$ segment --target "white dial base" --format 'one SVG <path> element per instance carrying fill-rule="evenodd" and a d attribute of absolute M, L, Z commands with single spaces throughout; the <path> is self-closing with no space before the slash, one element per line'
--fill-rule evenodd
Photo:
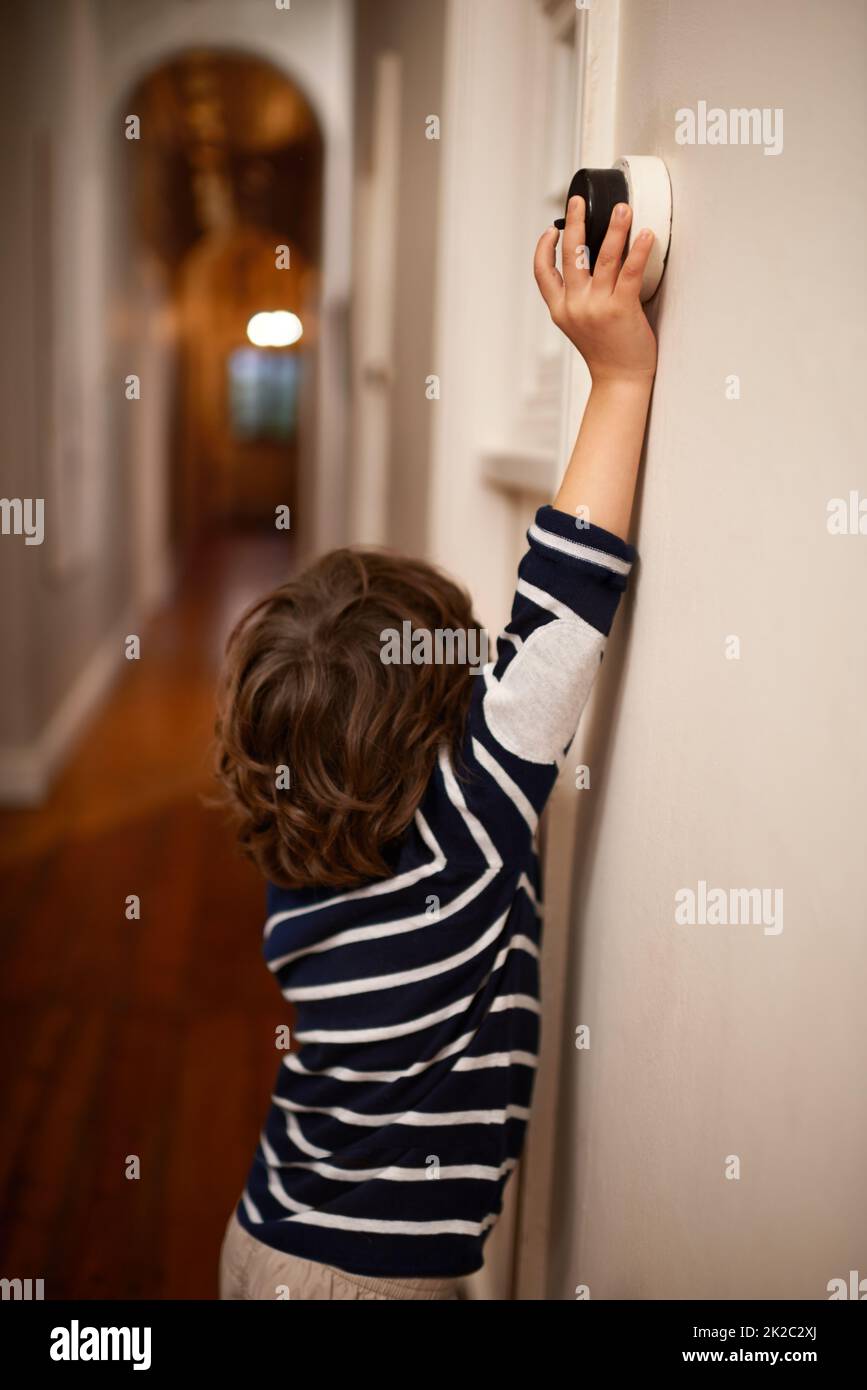
<path fill-rule="evenodd" d="M 672 212 L 671 184 L 664 160 L 656 156 L 625 155 L 616 161 L 614 167 L 620 169 L 626 177 L 629 190 L 629 201 L 633 214 L 627 246 L 627 254 L 635 237 L 642 228 L 649 227 L 655 234 L 654 244 L 645 270 L 640 295 L 642 302 L 649 300 L 655 292 L 662 278 L 670 243 Z"/>

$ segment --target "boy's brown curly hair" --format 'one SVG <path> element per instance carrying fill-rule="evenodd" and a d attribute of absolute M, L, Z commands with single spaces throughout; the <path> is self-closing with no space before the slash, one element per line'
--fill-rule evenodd
<path fill-rule="evenodd" d="M 421 800 L 442 744 L 457 755 L 474 677 L 466 664 L 385 664 L 381 658 L 384 631 L 409 621 L 413 630 L 465 630 L 476 627 L 468 594 L 433 566 L 381 550 L 346 548 L 334 551 L 251 606 L 228 638 L 216 723 L 218 777 L 237 818 L 240 844 L 272 883 L 288 888 L 351 886 L 392 872 L 385 854 L 408 827 Z M 289 768 L 290 787 L 280 790 L 276 779 L 279 767 Z"/>

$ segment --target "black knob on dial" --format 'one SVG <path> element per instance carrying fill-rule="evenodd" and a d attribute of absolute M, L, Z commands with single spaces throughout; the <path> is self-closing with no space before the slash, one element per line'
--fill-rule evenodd
<path fill-rule="evenodd" d="M 620 202 L 629 202 L 627 179 L 621 169 L 582 169 L 575 174 L 570 184 L 567 196 L 567 210 L 569 200 L 576 195 L 583 196 L 585 203 L 585 233 L 589 254 L 591 272 L 594 267 L 602 241 L 608 228 L 614 206 Z M 554 225 L 563 230 L 565 226 L 565 216 L 555 220 Z"/>

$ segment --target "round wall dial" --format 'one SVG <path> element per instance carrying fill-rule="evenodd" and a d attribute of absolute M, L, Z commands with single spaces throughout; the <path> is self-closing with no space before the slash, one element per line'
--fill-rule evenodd
<path fill-rule="evenodd" d="M 654 244 L 645 270 L 640 295 L 642 301 L 650 300 L 661 280 L 670 244 L 672 208 L 670 179 L 664 161 L 656 156 L 626 155 L 618 159 L 611 169 L 582 169 L 575 174 L 569 186 L 567 201 L 577 194 L 584 198 L 586 208 L 585 231 L 592 273 L 615 204 L 626 201 L 632 209 L 633 215 L 624 255 L 629 253 L 634 236 L 646 226 L 655 233 Z M 562 230 L 565 225 L 565 218 L 558 218 L 554 224 Z"/>

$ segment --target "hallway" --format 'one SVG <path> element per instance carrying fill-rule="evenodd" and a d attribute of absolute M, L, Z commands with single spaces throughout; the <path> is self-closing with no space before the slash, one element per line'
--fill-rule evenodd
<path fill-rule="evenodd" d="M 577 641 L 535 681 L 538 718 L 508 714 L 486 748 L 520 844 L 539 818 L 540 996 L 496 1006 L 542 1009 L 532 1107 L 485 1101 L 485 1064 L 434 1121 L 391 1105 L 390 1084 L 430 1060 L 424 1012 L 406 1067 L 374 1052 L 371 1139 L 405 1124 L 413 1139 L 527 1119 L 526 1141 L 471 1285 L 473 1300 L 710 1305 L 752 1327 L 755 1303 L 867 1298 L 867 1111 L 861 1022 L 867 971 L 867 740 L 864 736 L 867 492 L 861 414 L 865 261 L 841 248 L 867 207 L 867 3 L 778 0 L 446 0 L 11 0 L 0 11 L 3 361 L 0 377 L 0 1046 L 0 1302 L 42 1279 L 46 1300 L 146 1300 L 219 1356 L 227 1343 L 216 1298 L 218 1247 L 251 1163 L 280 1061 L 274 1029 L 297 1021 L 262 961 L 266 885 L 238 850 L 211 771 L 216 682 L 226 636 L 246 605 L 339 547 L 379 546 L 435 565 L 470 595 L 476 627 L 499 634 L 520 594 L 552 621 L 579 611 L 525 579 L 527 549 L 574 565 L 576 588 L 597 573 L 583 528 L 600 520 L 584 479 L 602 469 L 621 500 L 611 526 L 636 559 L 602 567 L 621 596 L 596 677 L 573 684 L 569 664 L 600 631 L 552 629 Z M 619 244 L 593 284 L 605 211 L 597 199 L 580 235 L 550 239 L 580 171 L 630 204 L 629 233 L 658 228 L 654 293 L 614 319 L 640 353 L 594 361 L 598 333 L 564 332 L 540 285 L 577 270 L 575 302 L 606 319 Z M 415 961 L 399 920 L 351 941 L 340 977 L 315 959 L 292 1000 L 359 999 L 351 1028 L 322 1025 L 330 1046 L 405 1026 L 425 968 L 448 961 L 457 921 L 445 921 L 443 961 Z M 316 703 L 337 688 L 335 663 L 318 663 L 300 730 L 339 774 L 310 805 L 310 842 L 354 824 L 356 780 Z M 580 692 L 587 708 L 553 749 L 558 777 L 543 810 L 520 799 L 523 744 Z M 502 1155 L 468 1143 L 447 1182 L 499 1181 Z M 339 615 L 347 669 L 365 650 L 337 580 L 321 608 Z M 382 1265 L 401 1259 L 412 1170 L 375 1235 L 399 1236 Z M 798 234 L 817 167 L 835 202 L 815 235 Z M 281 744 L 254 703 L 248 749 L 270 772 Z M 345 1218 L 312 1183 L 316 1258 Z M 421 808 L 411 748 L 435 726 L 426 709 L 393 762 Z M 356 767 L 380 711 L 345 722 Z M 448 1185 L 424 1192 L 433 1223 L 453 1218 Z M 504 1039 L 489 1067 L 527 1066 L 527 1049 Z M 362 1011 L 383 984 L 395 1013 L 372 1022 Z M 461 969 L 493 948 L 486 920 Z M 472 856 L 490 853 L 468 821 L 460 833 Z M 506 693 L 530 669 L 525 634 Z M 552 545 L 543 507 L 569 518 Z"/>
<path fill-rule="evenodd" d="M 3 1055 L 18 1062 L 4 1069 L 1 1082 L 5 1137 L 0 1174 L 4 1218 L 0 1254 L 3 1270 L 45 1279 L 46 1298 L 213 1298 L 222 1229 L 245 1176 L 276 1068 L 274 1028 L 289 1018 L 259 956 L 264 894 L 258 873 L 236 853 L 222 812 L 201 805 L 213 787 L 208 770 L 215 676 L 225 635 L 241 609 L 287 574 L 287 541 L 274 533 L 246 532 L 214 540 L 190 568 L 174 602 L 142 634 L 142 657 L 128 666 L 42 808 L 0 814 L 4 885 L 0 1009 Z M 141 921 L 127 921 L 124 900 L 132 893 L 141 898 Z M 142 1160 L 139 1181 L 124 1175 L 130 1154 Z"/>

